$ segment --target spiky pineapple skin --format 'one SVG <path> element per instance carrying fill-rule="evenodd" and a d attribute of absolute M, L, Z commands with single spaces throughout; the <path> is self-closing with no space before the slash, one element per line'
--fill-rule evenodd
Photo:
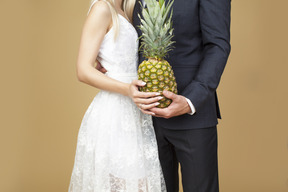
<path fill-rule="evenodd" d="M 147 92 L 158 92 L 162 94 L 163 90 L 171 91 L 177 95 L 177 86 L 174 74 L 172 69 L 169 63 L 164 59 L 168 54 L 169 51 L 173 49 L 173 45 L 174 41 L 172 41 L 173 35 L 172 19 L 173 11 L 171 10 L 174 0 L 172 0 L 166 3 L 164 0 L 145 0 L 147 7 L 142 9 L 142 18 L 140 14 L 137 16 L 139 16 L 141 23 L 139 27 L 142 33 L 141 38 L 140 36 L 141 42 L 140 50 L 143 57 L 148 58 L 140 64 L 138 68 L 138 79 L 147 82 L 145 86 L 140 88 L 140 91 Z M 169 99 L 165 97 L 159 101 L 160 104 L 156 107 L 163 108 L 167 107 L 173 102 Z"/>
<path fill-rule="evenodd" d="M 177 94 L 177 85 L 174 74 L 172 68 L 169 63 L 165 60 L 147 59 L 149 60 L 145 60 L 139 65 L 138 70 L 138 79 L 143 81 L 147 83 L 144 87 L 140 87 L 140 91 L 145 92 L 157 92 L 161 93 L 161 95 L 164 90 L 170 91 L 176 94 Z M 160 104 L 156 107 L 161 108 L 165 108 L 169 106 L 171 104 L 172 100 L 165 97 L 159 101 Z"/>

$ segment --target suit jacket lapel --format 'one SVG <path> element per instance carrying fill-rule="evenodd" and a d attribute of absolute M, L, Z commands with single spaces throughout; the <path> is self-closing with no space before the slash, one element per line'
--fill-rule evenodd
<path fill-rule="evenodd" d="M 140 21 L 138 17 L 139 12 L 141 15 L 141 8 L 140 1 L 142 0 L 136 0 L 134 9 L 133 14 L 133 24 L 135 28 L 140 24 Z"/>
<path fill-rule="evenodd" d="M 138 36 L 142 36 L 140 35 L 142 34 L 139 28 L 140 22 L 140 20 L 138 16 L 139 13 L 142 17 L 141 5 L 140 4 L 141 0 L 136 0 L 136 1 L 133 13 L 133 25 L 135 28 L 138 34 Z"/>

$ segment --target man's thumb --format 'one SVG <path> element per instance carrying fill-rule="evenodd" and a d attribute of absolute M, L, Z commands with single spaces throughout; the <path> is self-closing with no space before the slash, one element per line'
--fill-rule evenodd
<path fill-rule="evenodd" d="M 164 90 L 163 93 L 164 96 L 169 99 L 173 99 L 172 100 L 176 98 L 176 94 L 175 94 L 172 92 Z"/>

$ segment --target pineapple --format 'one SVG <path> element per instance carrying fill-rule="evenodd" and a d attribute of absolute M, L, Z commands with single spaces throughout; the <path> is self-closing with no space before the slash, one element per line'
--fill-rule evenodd
<path fill-rule="evenodd" d="M 164 0 L 145 0 L 147 7 L 142 12 L 143 18 L 139 15 L 141 23 L 139 27 L 142 32 L 142 36 L 139 38 L 142 40 L 140 50 L 146 59 L 139 65 L 138 70 L 138 79 L 147 83 L 144 87 L 140 87 L 140 91 L 147 92 L 157 92 L 162 93 L 164 89 L 177 94 L 177 86 L 174 74 L 172 69 L 169 63 L 164 59 L 167 54 L 172 48 L 173 41 L 171 40 L 173 36 L 173 31 L 171 19 L 172 17 L 172 10 L 170 15 L 169 13 L 174 1 L 175 0 L 169 1 L 167 5 L 165 4 Z M 165 97 L 159 101 L 160 104 L 156 107 L 163 108 L 167 107 L 173 102 L 169 99 Z"/>

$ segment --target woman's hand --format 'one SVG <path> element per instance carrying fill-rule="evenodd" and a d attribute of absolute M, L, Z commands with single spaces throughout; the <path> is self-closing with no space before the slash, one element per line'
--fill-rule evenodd
<path fill-rule="evenodd" d="M 151 115 L 155 115 L 156 114 L 150 111 L 148 111 L 161 103 L 157 102 L 163 98 L 164 97 L 160 96 L 160 93 L 156 92 L 140 92 L 138 88 L 146 85 L 146 83 L 140 80 L 134 80 L 129 86 L 129 91 L 128 95 L 141 110 L 143 113 Z"/>

